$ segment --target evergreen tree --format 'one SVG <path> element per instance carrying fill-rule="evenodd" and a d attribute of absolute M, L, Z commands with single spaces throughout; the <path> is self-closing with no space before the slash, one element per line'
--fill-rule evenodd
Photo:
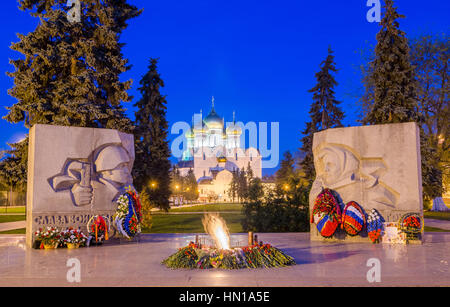
<path fill-rule="evenodd" d="M 244 167 L 239 171 L 238 176 L 238 192 L 237 194 L 240 201 L 244 201 L 247 198 L 248 194 L 248 184 L 246 172 L 244 168 Z"/>
<path fill-rule="evenodd" d="M 185 192 L 186 190 L 186 194 L 185 196 L 188 201 L 193 201 L 198 199 L 199 195 L 198 188 L 198 184 L 193 170 L 191 169 L 190 168 L 187 174 L 184 178 L 185 182 L 184 186 L 186 187 Z"/>
<path fill-rule="evenodd" d="M 169 160 L 170 156 L 170 151 L 167 139 L 168 135 L 168 123 L 166 119 L 166 97 L 160 94 L 160 89 L 165 85 L 157 70 L 157 59 L 151 59 L 147 72 L 140 81 L 140 88 L 141 98 L 134 106 L 138 108 L 135 114 L 135 140 L 136 156 L 133 174 L 135 184 L 138 189 L 147 189 L 151 199 L 157 207 L 164 209 L 169 209 L 170 185 L 170 172 L 171 164 Z M 152 187 L 153 182 L 156 186 Z"/>
<path fill-rule="evenodd" d="M 375 48 L 375 57 L 371 65 L 372 66 L 371 79 L 374 87 L 373 92 L 373 102 L 368 113 L 362 123 L 371 124 L 397 123 L 413 121 L 419 122 L 419 115 L 417 111 L 416 92 L 416 83 L 414 79 L 414 70 L 411 64 L 409 56 L 410 51 L 407 39 L 404 32 L 399 29 L 398 18 L 403 18 L 404 16 L 399 14 L 394 6 L 393 0 L 385 0 L 385 13 L 381 21 L 381 29 L 377 35 L 377 44 Z"/>
<path fill-rule="evenodd" d="M 0 162 L 0 181 L 5 185 L 15 190 L 20 191 L 24 191 L 26 188 L 26 172 L 28 152 L 27 150 L 28 146 L 28 138 L 13 144 L 7 144 L 13 149 L 3 152 L 3 154 L 6 154 L 6 159 Z"/>
<path fill-rule="evenodd" d="M 283 155 L 283 158 L 280 163 L 280 167 L 275 174 L 276 178 L 276 184 L 280 186 L 281 186 L 287 183 L 290 177 L 293 176 L 295 169 L 295 160 L 290 151 L 286 151 Z"/>
<path fill-rule="evenodd" d="M 367 124 L 381 124 L 411 122 L 418 122 L 420 129 L 420 138 L 422 170 L 422 178 L 424 198 L 426 202 L 442 194 L 442 172 L 439 168 L 439 157 L 437 149 L 433 147 L 432 140 L 423 130 L 425 119 L 420 112 L 417 100 L 420 99 L 419 90 L 420 80 L 416 79 L 414 68 L 411 63 L 409 44 L 404 32 L 399 29 L 398 18 L 405 18 L 396 11 L 393 0 L 386 0 L 384 7 L 385 11 L 381 24 L 381 28 L 377 36 L 377 42 L 374 59 L 370 64 L 370 76 L 366 79 L 369 84 L 366 88 L 373 87 L 373 101 L 363 122 Z"/>
<path fill-rule="evenodd" d="M 261 179 L 256 177 L 257 178 L 252 178 L 249 183 L 248 188 L 248 197 L 247 197 L 249 202 L 255 202 L 262 199 L 264 196 L 264 190 L 263 186 L 262 181 Z"/>
<path fill-rule="evenodd" d="M 253 169 L 251 167 L 250 162 L 248 162 L 246 173 L 247 183 L 249 184 L 250 182 L 254 177 Z"/>
<path fill-rule="evenodd" d="M 35 124 L 67 125 L 85 127 L 113 128 L 125 132 L 131 132 L 133 127 L 130 120 L 125 116 L 122 104 L 131 100 L 127 93 L 132 81 L 120 81 L 119 76 L 130 68 L 122 53 L 123 44 L 119 42 L 120 35 L 127 26 L 127 21 L 139 15 L 141 11 L 124 0 L 86 0 L 81 3 L 81 18 L 79 22 L 68 21 L 67 14 L 71 8 L 67 6 L 67 0 L 19 0 L 19 10 L 29 11 L 32 16 L 40 19 L 36 29 L 26 35 L 18 34 L 19 41 L 12 44 L 11 49 L 22 53 L 22 58 L 10 61 L 16 70 L 7 74 L 14 79 L 14 86 L 7 93 L 18 100 L 12 107 L 7 107 L 9 113 L 3 118 L 12 123 L 23 123 L 28 128 Z M 26 150 L 13 150 L 10 157 L 4 162 L 12 165 L 13 161 L 22 161 L 17 165 L 17 169 L 26 169 Z M 27 178 L 23 177 L 20 181 L 25 182 Z"/>
<path fill-rule="evenodd" d="M 234 202 L 238 194 L 239 178 L 239 171 L 237 170 L 233 170 L 232 173 L 232 179 L 230 183 L 228 192 L 230 197 L 231 197 L 233 202 Z"/>
<path fill-rule="evenodd" d="M 337 71 L 335 67 L 333 51 L 329 47 L 327 58 L 322 62 L 320 71 L 315 75 L 317 80 L 317 85 L 308 91 L 313 93 L 313 101 L 309 113 L 311 120 L 306 123 L 306 129 L 302 131 L 303 137 L 301 140 L 303 146 L 299 149 L 305 154 L 304 158 L 300 164 L 306 175 L 310 180 L 314 179 L 315 175 L 312 147 L 313 137 L 314 133 L 330 128 L 338 127 L 342 127 L 342 121 L 344 117 L 344 114 L 339 106 L 341 102 L 335 99 L 334 87 L 338 85 L 332 74 Z"/>

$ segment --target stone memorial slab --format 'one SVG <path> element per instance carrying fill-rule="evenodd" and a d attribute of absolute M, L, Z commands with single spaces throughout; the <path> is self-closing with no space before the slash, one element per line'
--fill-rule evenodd
<path fill-rule="evenodd" d="M 329 188 L 338 194 L 341 207 L 350 201 L 356 201 L 367 213 L 373 208 L 377 210 L 387 222 L 397 222 L 402 215 L 409 212 L 419 213 L 423 218 L 420 142 L 419 128 L 416 123 L 402 123 L 398 124 L 391 124 L 329 129 L 314 134 L 313 143 L 314 164 L 317 175 L 310 193 L 309 203 L 311 212 L 314 201 L 323 188 Z M 367 233 L 362 233 L 354 237 L 349 236 L 339 229 L 335 234 L 332 239 L 348 241 L 361 241 L 368 242 Z M 311 225 L 310 235 L 312 240 L 326 240 L 318 232 L 315 225 Z"/>
<path fill-rule="evenodd" d="M 34 233 L 37 229 L 52 226 L 60 228 L 75 227 L 86 231 L 86 226 L 90 218 L 95 215 L 112 216 L 116 209 L 116 200 L 132 182 L 131 172 L 134 161 L 134 136 L 111 129 L 86 128 L 46 125 L 35 125 L 30 129 L 29 142 L 27 195 L 27 230 L 26 237 L 28 246 L 32 246 Z"/>

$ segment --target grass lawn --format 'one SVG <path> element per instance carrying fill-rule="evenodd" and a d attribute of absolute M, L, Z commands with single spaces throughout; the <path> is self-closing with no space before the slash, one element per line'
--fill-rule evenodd
<path fill-rule="evenodd" d="M 424 218 L 428 218 L 442 220 L 446 220 L 450 221 L 450 212 L 437 212 L 427 211 L 425 212 L 424 213 Z"/>
<path fill-rule="evenodd" d="M 204 233 L 204 229 L 201 220 L 204 214 L 190 214 L 188 215 L 153 215 L 152 218 L 153 224 L 150 230 L 143 229 L 143 233 Z M 243 232 L 241 224 L 241 220 L 243 219 L 243 215 L 239 214 L 232 214 L 222 213 L 221 215 L 225 220 L 227 224 L 228 228 L 231 233 L 236 233 Z"/>
<path fill-rule="evenodd" d="M 20 228 L 22 229 L 18 229 L 6 231 L 0 232 L 0 234 L 25 234 L 26 232 L 26 228 Z"/>
<path fill-rule="evenodd" d="M 236 204 L 232 203 L 234 204 L 213 204 L 197 205 L 189 207 L 173 208 L 168 211 L 170 212 L 209 212 L 214 211 L 218 212 L 241 211 L 242 209 L 242 204 Z"/>
<path fill-rule="evenodd" d="M 0 215 L 0 223 L 12 222 L 21 221 L 27 220 L 25 215 Z"/>
<path fill-rule="evenodd" d="M 25 206 L 21 206 L 23 207 L 12 207 L 14 208 L 7 207 L 9 208 L 4 207 L 0 207 L 0 213 L 24 213 L 25 215 Z"/>
<path fill-rule="evenodd" d="M 434 227 L 426 226 L 424 226 L 424 232 L 450 232 L 450 230 L 442 229 Z"/>

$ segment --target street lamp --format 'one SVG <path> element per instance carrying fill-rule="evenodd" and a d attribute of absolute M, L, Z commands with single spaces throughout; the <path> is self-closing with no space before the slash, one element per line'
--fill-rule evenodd
<path fill-rule="evenodd" d="M 175 184 L 176 193 L 177 205 L 180 205 L 180 196 L 178 195 L 178 191 L 180 187 L 178 184 L 176 186 Z"/>

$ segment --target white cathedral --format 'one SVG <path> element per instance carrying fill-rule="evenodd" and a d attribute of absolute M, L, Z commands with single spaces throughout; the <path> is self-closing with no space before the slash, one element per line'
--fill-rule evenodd
<path fill-rule="evenodd" d="M 259 152 L 256 148 L 251 147 L 245 150 L 241 144 L 242 127 L 236 123 L 234 111 L 233 114 L 233 121 L 226 124 L 224 119 L 217 114 L 214 108 L 214 96 L 212 99 L 212 107 L 210 112 L 204 119 L 201 112 L 200 119 L 192 123 L 191 129 L 186 134 L 187 148 L 183 153 L 182 159 L 176 164 L 182 176 L 187 175 L 188 171 L 192 169 L 198 182 L 199 192 L 199 200 L 204 201 L 231 202 L 229 192 L 230 184 L 232 180 L 232 172 L 243 168 L 247 170 L 249 164 L 253 172 L 254 177 L 262 178 L 262 167 L 261 156 Z"/>

